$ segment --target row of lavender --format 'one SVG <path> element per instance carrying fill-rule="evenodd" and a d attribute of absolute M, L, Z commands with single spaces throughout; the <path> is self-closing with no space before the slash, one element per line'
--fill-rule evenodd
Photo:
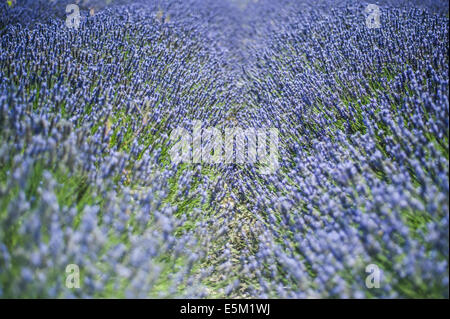
<path fill-rule="evenodd" d="M 192 1 L 110 1 L 114 4 L 105 7 L 103 1 L 81 2 L 82 22 L 78 30 L 67 29 L 64 20 L 65 1 L 18 1 L 14 7 L 0 4 L 0 78 L 0 297 L 214 297 L 218 296 L 265 297 L 448 297 L 448 17 L 429 8 L 412 8 L 390 1 L 382 7 L 382 28 L 368 29 L 365 24 L 364 5 L 354 2 L 240 1 Z M 280 170 L 269 176 L 259 175 L 256 167 L 237 165 L 173 165 L 169 155 L 171 130 L 178 127 L 192 129 L 193 120 L 201 120 L 205 126 L 276 127 L 280 133 Z M 382 272 L 380 288 L 368 289 L 365 282 L 367 265 L 376 265 Z M 80 267 L 80 290 L 67 287 L 65 268 L 72 263 Z"/>
<path fill-rule="evenodd" d="M 205 36 L 205 25 L 194 26 L 195 21 L 207 13 L 195 11 L 196 4 L 176 7 L 170 11 L 172 22 L 162 7 L 140 4 L 108 8 L 93 15 L 83 12 L 83 20 L 78 30 L 68 29 L 62 19 L 46 16 L 53 11 L 63 11 L 66 6 L 42 1 L 37 5 L 41 10 L 30 11 L 26 1 L 11 8 L 2 2 L 1 7 L 2 24 L 0 62 L 1 179 L 0 194 L 0 296 L 7 297 L 198 297 L 208 293 L 201 283 L 208 272 L 204 264 L 206 251 L 194 226 L 205 219 L 202 214 L 214 210 L 214 205 L 207 205 L 218 176 L 175 166 L 170 163 L 168 135 L 174 127 L 188 125 L 196 118 L 211 120 L 218 111 L 224 116 L 231 104 L 227 95 L 231 74 L 222 57 L 222 50 Z M 80 271 L 80 290 L 66 285 L 66 267 L 75 264 Z M 192 22 L 177 22 L 177 14 L 184 19 Z M 44 13 L 47 20 L 40 20 Z"/>
<path fill-rule="evenodd" d="M 280 129 L 282 167 L 278 175 L 262 178 L 243 168 L 235 182 L 236 194 L 245 194 L 244 205 L 262 224 L 258 229 L 259 247 L 254 259 L 256 274 L 260 283 L 259 294 L 275 297 L 448 297 L 449 190 L 448 167 L 449 110 L 448 45 L 448 17 L 417 8 L 382 6 L 382 27 L 378 29 L 366 28 L 363 4 L 353 3 L 337 9 L 329 6 L 320 10 L 306 5 L 300 9 L 287 3 L 278 12 L 266 14 L 268 18 L 286 16 L 286 23 L 259 26 L 262 35 L 267 28 L 277 30 L 252 52 L 253 64 L 245 70 L 247 103 L 239 115 L 241 121 L 249 126 L 261 125 L 276 126 Z M 382 272 L 379 289 L 366 289 L 366 268 L 373 264 Z M 259 3 L 249 10 L 257 10 L 265 5 Z"/>

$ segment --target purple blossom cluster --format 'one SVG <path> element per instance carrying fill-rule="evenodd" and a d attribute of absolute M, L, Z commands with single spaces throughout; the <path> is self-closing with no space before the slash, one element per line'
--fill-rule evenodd
<path fill-rule="evenodd" d="M 449 137 L 448 16 L 440 10 L 441 1 L 429 1 L 421 6 L 401 1 L 381 1 L 381 28 L 366 27 L 365 4 L 357 1 L 237 1 L 231 0 L 91 1 L 80 3 L 81 22 L 76 30 L 65 26 L 65 7 L 70 1 L 16 1 L 14 6 L 0 2 L 0 297 L 144 298 L 181 297 L 330 298 L 396 298 L 427 297 L 448 298 L 449 204 Z M 279 132 L 279 167 L 273 174 L 261 175 L 257 165 L 233 162 L 214 164 L 172 163 L 169 153 L 174 142 L 168 136 L 179 127 L 191 132 L 196 121 L 206 127 L 276 128 Z M 67 288 L 65 268 L 72 264 L 80 266 L 80 289 Z M 375 264 L 381 271 L 379 288 L 368 288 L 366 266 Z"/>

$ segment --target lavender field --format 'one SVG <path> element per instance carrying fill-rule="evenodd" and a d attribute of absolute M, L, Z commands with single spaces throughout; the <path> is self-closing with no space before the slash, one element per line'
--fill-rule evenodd
<path fill-rule="evenodd" d="M 0 0 L 0 298 L 449 298 L 449 17 L 447 0 L 403 1 L 201 0 Z M 247 132 L 272 132 L 269 142 L 252 155 L 250 135 L 227 139 L 226 133 L 238 129 Z M 173 149 L 182 144 L 182 161 L 175 159 Z M 227 156 L 227 144 L 234 151 Z"/>

